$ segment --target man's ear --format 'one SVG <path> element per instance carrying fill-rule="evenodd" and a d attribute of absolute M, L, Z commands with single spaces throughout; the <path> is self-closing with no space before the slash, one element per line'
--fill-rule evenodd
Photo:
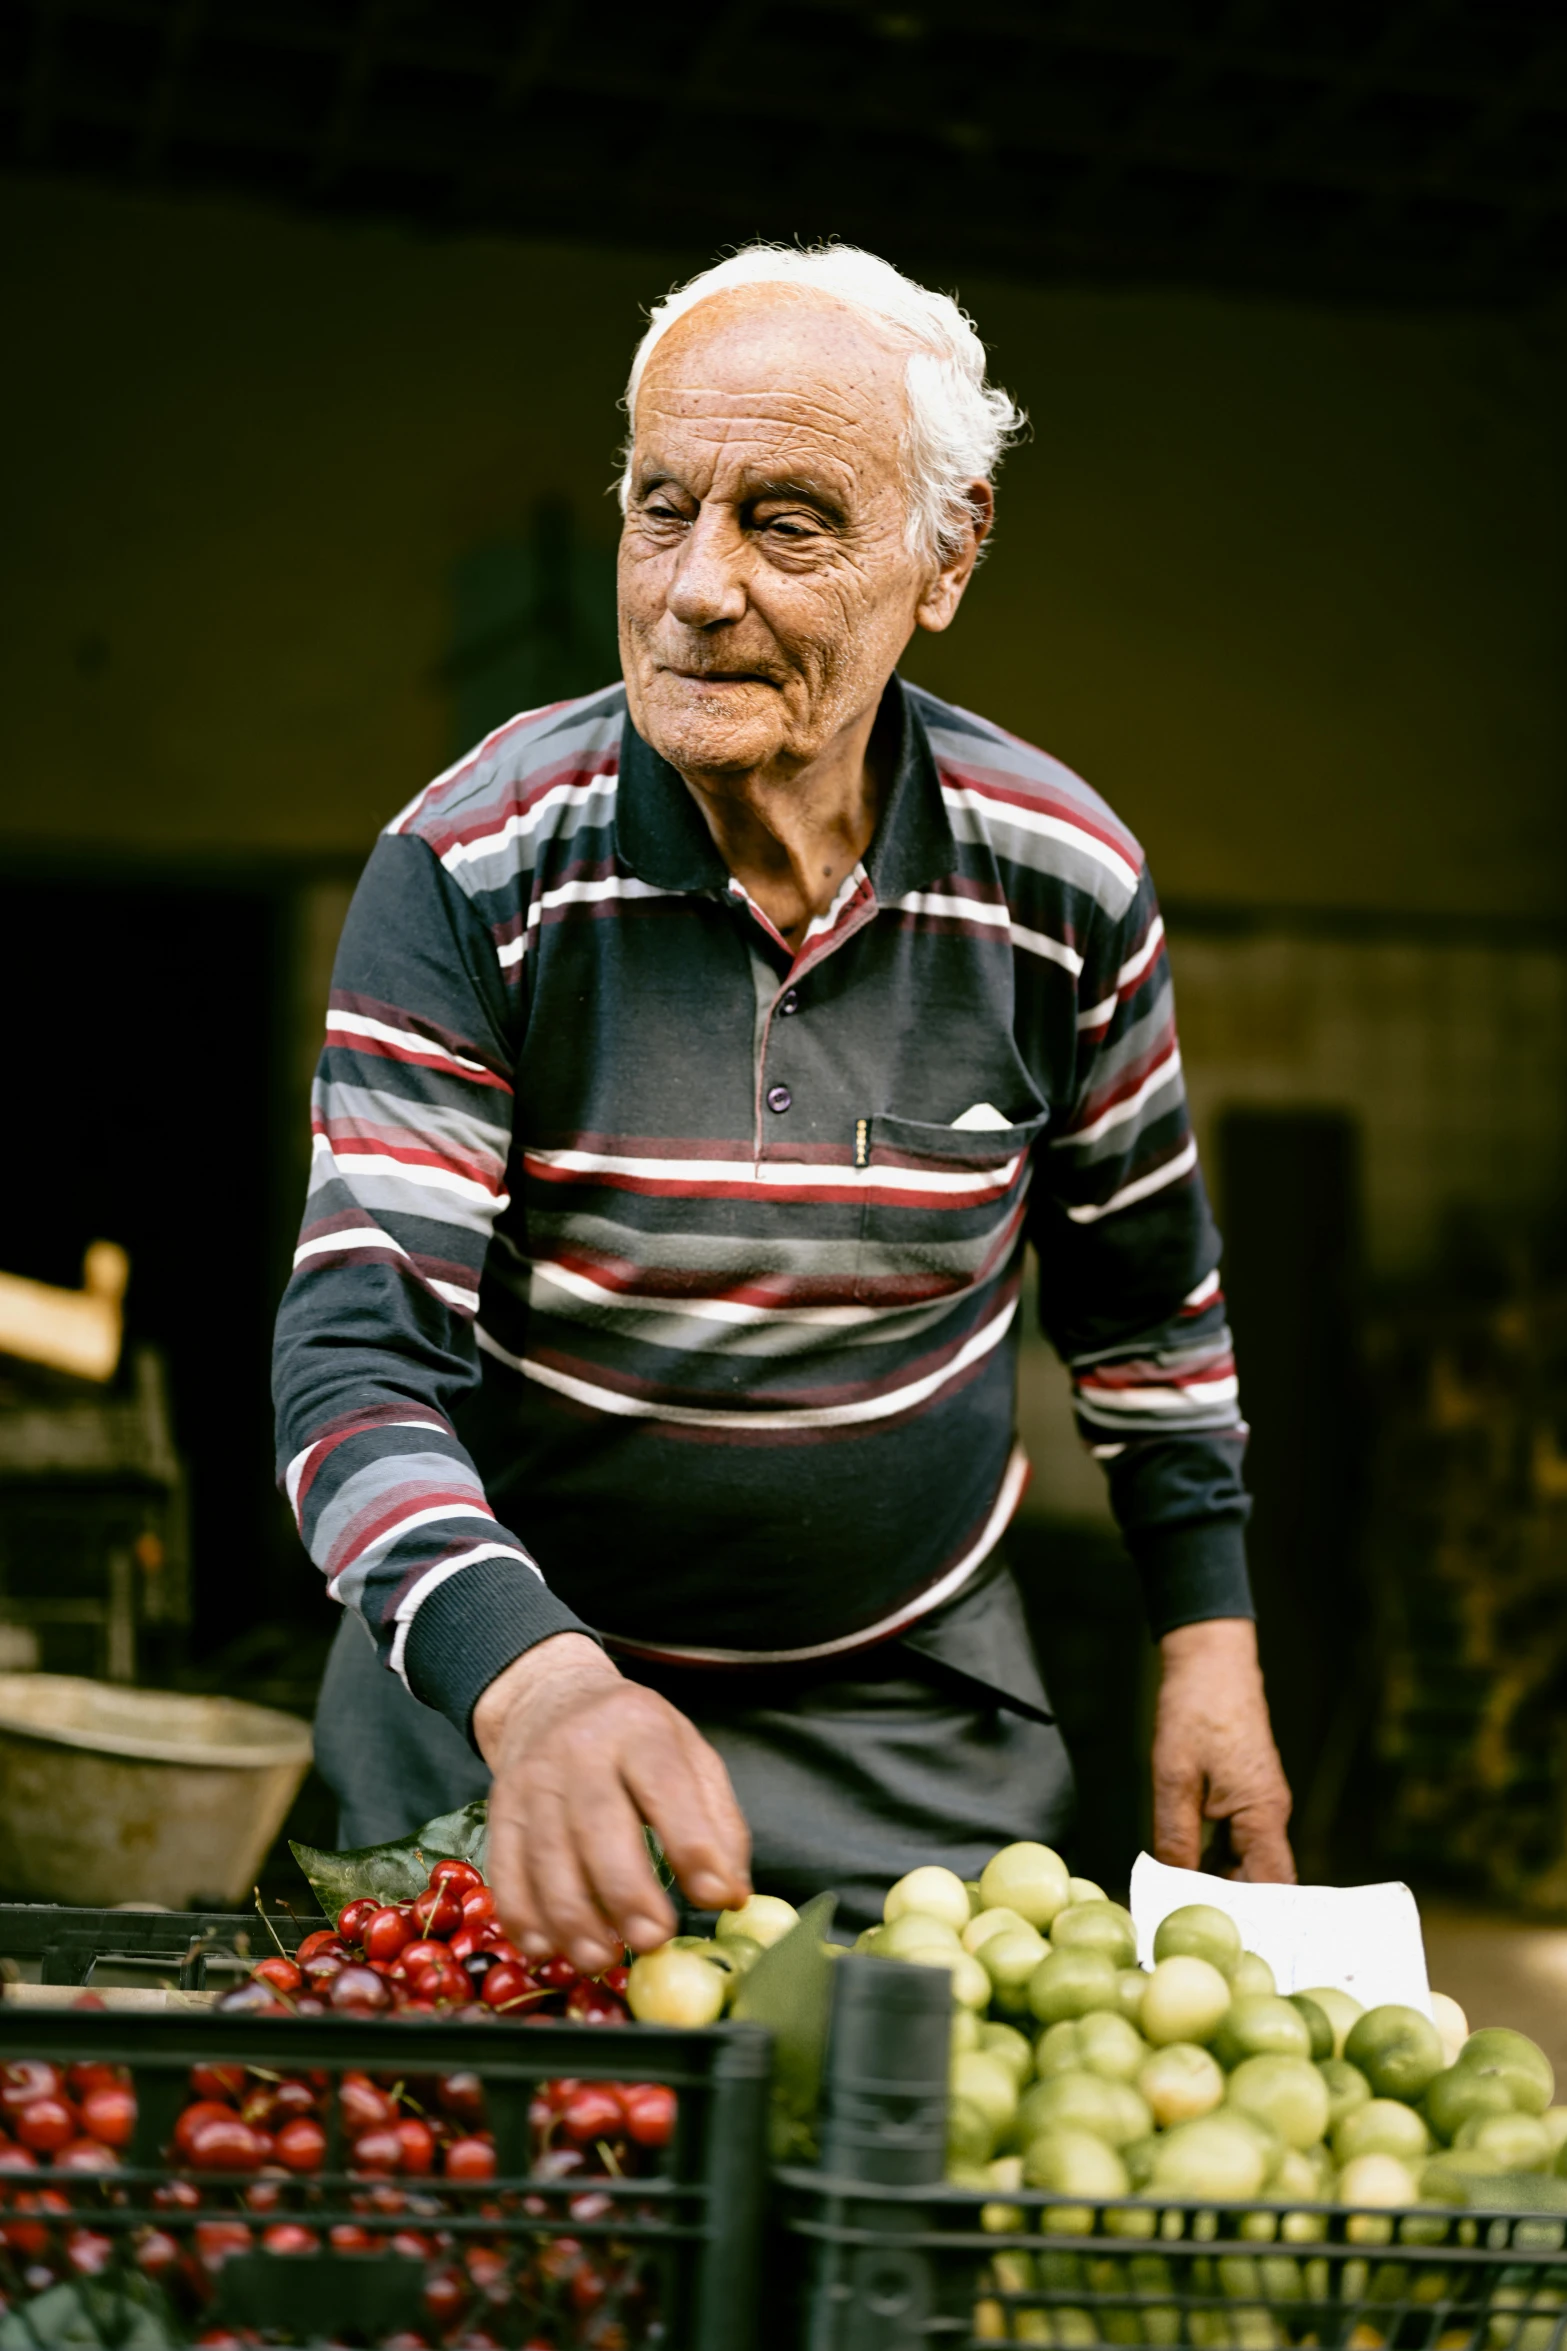
<path fill-rule="evenodd" d="M 967 485 L 963 494 L 967 525 L 959 552 L 941 566 L 926 585 L 915 611 L 916 625 L 934 633 L 943 632 L 952 622 L 994 522 L 994 493 L 989 481 L 977 480 Z"/>

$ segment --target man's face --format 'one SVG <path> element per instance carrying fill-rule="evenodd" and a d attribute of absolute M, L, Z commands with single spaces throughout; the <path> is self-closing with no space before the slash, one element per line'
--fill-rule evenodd
<path fill-rule="evenodd" d="M 898 450 L 905 417 L 905 351 L 837 302 L 797 289 L 763 285 L 713 297 L 675 324 L 652 355 L 638 394 L 630 495 L 619 555 L 619 624 L 623 668 L 634 725 L 680 771 L 719 778 L 768 768 L 781 780 L 816 758 L 840 731 L 876 704 L 920 613 L 932 575 L 906 544 L 907 496 Z"/>

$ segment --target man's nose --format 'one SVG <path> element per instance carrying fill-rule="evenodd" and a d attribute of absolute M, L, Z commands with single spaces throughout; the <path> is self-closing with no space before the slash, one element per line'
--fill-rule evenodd
<path fill-rule="evenodd" d="M 704 628 L 741 619 L 747 604 L 743 573 L 745 542 L 733 519 L 719 510 L 701 509 L 684 539 L 666 603 L 672 616 L 687 627 Z"/>

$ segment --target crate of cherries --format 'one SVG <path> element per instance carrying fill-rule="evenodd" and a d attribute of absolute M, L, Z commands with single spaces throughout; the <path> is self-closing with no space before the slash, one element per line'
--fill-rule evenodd
<path fill-rule="evenodd" d="M 478 1867 L 441 1859 L 410 1901 L 352 1900 L 334 1924 L 262 1959 L 205 2014 L 124 2018 L 87 1990 L 70 2011 L 0 2013 L 0 2347 L 10 2312 L 25 2319 L 27 2343 L 59 2330 L 49 2297 L 108 2292 L 116 2315 L 88 2330 L 118 2343 L 150 2309 L 163 2336 L 232 2350 L 298 2332 L 278 2301 L 279 2264 L 310 2280 L 307 2335 L 338 2332 L 320 2321 L 332 2278 L 369 2256 L 398 2265 L 397 2324 L 372 2324 L 357 2281 L 348 2336 L 397 2350 L 505 2351 L 581 2344 L 616 2351 L 667 2341 L 672 2310 L 695 2307 L 708 2183 L 737 2164 L 760 2170 L 766 2051 L 743 2058 L 755 2092 L 741 2102 L 747 2143 L 724 2149 L 713 2119 L 722 2042 L 743 2054 L 747 2027 L 700 2033 L 657 2032 L 630 2019 L 623 1966 L 586 1979 L 561 1958 L 527 1963 L 505 1936 Z M 628 2062 L 607 2063 L 623 2031 Z M 73 2302 L 63 2333 L 80 2334 Z M 585 2029 L 618 2027 L 615 2043 Z"/>

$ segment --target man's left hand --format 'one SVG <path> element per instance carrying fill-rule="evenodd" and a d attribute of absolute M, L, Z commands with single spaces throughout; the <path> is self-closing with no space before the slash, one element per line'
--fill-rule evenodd
<path fill-rule="evenodd" d="M 1161 1643 L 1162 1671 L 1153 1742 L 1154 1850 L 1159 1861 L 1192 1870 L 1202 1866 L 1204 1821 L 1227 1824 L 1234 1863 L 1222 1873 L 1251 1881 L 1294 1883 L 1297 1875 L 1287 1835 L 1291 1797 L 1272 1734 L 1257 1653 L 1255 1626 L 1249 1619 L 1227 1618 L 1187 1624 L 1165 1635 Z"/>

